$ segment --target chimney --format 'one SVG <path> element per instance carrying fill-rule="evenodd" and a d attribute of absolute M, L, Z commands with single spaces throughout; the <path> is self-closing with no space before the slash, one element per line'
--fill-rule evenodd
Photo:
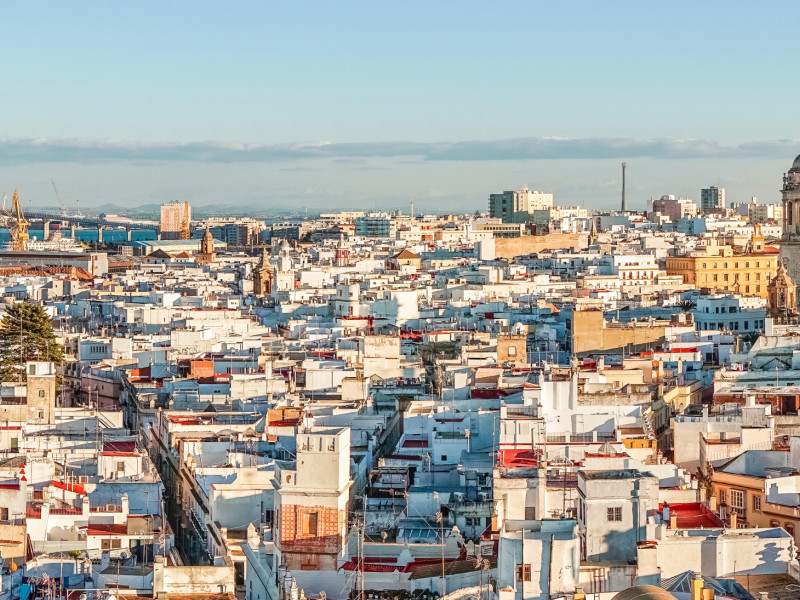
<path fill-rule="evenodd" d="M 693 578 L 691 582 L 691 593 L 690 600 L 703 600 L 703 581 L 701 573 L 695 572 Z"/>
<path fill-rule="evenodd" d="M 717 509 L 717 497 L 715 493 L 712 493 L 709 498 L 709 510 L 714 513 Z"/>
<path fill-rule="evenodd" d="M 673 512 L 672 512 L 669 517 L 669 524 L 670 529 L 677 529 L 677 514 Z"/>
<path fill-rule="evenodd" d="M 736 529 L 737 527 L 737 514 L 735 510 L 731 510 L 730 521 L 730 528 L 732 529 Z"/>
<path fill-rule="evenodd" d="M 703 600 L 714 600 L 715 598 L 715 592 L 713 588 L 706 588 L 704 589 L 703 590 Z"/>
<path fill-rule="evenodd" d="M 582 586 L 578 585 L 575 590 L 574 594 L 573 595 L 573 600 L 586 600 L 586 595 Z"/>

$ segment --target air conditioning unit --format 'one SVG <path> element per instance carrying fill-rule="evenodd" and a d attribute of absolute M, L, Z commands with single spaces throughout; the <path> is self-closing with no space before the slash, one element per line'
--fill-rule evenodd
<path fill-rule="evenodd" d="M 479 492 L 478 496 L 479 496 L 480 501 L 484 502 L 489 500 L 490 496 L 489 492 Z"/>
<path fill-rule="evenodd" d="M 460 502 L 464 500 L 464 493 L 462 492 L 455 492 L 452 494 L 454 502 Z"/>

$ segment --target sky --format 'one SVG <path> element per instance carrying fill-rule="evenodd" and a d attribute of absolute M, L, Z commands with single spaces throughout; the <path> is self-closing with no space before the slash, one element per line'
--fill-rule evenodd
<path fill-rule="evenodd" d="M 0 4 L 0 193 L 17 189 L 29 205 L 56 205 L 51 178 L 68 207 L 152 205 L 174 199 L 225 210 L 407 209 L 412 200 L 419 213 L 486 209 L 488 193 L 523 187 L 552 191 L 558 204 L 605 208 L 619 206 L 622 161 L 626 161 L 629 207 L 643 209 L 648 198 L 673 193 L 698 200 L 701 187 L 724 185 L 730 201 L 778 201 L 781 177 L 800 150 L 795 4 L 787 2 L 468 2 L 341 2 L 56 2 Z"/>

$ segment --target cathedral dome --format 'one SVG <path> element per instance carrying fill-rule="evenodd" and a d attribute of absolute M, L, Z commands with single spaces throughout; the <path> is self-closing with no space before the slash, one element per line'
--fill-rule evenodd
<path fill-rule="evenodd" d="M 793 171 L 800 171 L 800 155 L 798 155 L 794 160 L 791 169 Z"/>

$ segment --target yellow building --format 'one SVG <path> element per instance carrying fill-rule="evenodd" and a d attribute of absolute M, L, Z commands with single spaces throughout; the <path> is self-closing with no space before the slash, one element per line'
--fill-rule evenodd
<path fill-rule="evenodd" d="M 666 270 L 669 275 L 679 275 L 683 277 L 683 283 L 699 288 L 707 288 L 739 293 L 746 296 L 756 296 L 767 298 L 767 285 L 777 272 L 778 254 L 755 253 L 726 256 L 712 255 L 693 255 L 666 257 Z"/>

